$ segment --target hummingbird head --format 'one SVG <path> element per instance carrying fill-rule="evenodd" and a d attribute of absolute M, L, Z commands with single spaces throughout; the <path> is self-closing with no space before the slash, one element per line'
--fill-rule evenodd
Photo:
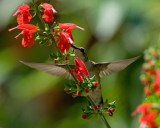
<path fill-rule="evenodd" d="M 75 45 L 71 44 L 70 44 L 73 49 L 75 52 L 76 56 L 82 60 L 83 61 L 87 61 L 88 59 L 86 51 L 83 47 L 76 47 Z"/>

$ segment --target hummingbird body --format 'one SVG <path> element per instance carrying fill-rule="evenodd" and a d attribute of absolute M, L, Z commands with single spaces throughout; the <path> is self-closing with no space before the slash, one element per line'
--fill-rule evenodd
<path fill-rule="evenodd" d="M 103 102 L 102 99 L 101 89 L 100 78 L 98 72 L 95 67 L 94 64 L 95 63 L 89 60 L 85 61 L 83 61 L 89 73 L 89 78 L 93 77 L 94 75 L 95 77 L 95 79 L 98 83 L 97 89 L 96 87 L 93 92 L 92 89 L 89 93 L 89 95 L 92 99 L 94 101 L 95 105 L 98 105 Z"/>
<path fill-rule="evenodd" d="M 127 67 L 130 64 L 139 58 L 140 57 L 136 57 L 129 59 L 119 61 L 111 62 L 107 62 L 97 63 L 89 60 L 86 53 L 85 49 L 81 47 L 77 47 L 71 44 L 70 44 L 75 52 L 76 56 L 81 59 L 84 63 L 89 73 L 89 77 L 91 77 L 95 76 L 95 78 L 98 83 L 97 89 L 96 87 L 93 92 L 92 89 L 89 93 L 89 95 L 92 99 L 95 104 L 96 105 L 100 105 L 102 102 L 103 104 L 101 89 L 100 79 L 102 76 L 106 76 L 111 74 L 114 72 L 120 71 Z M 61 64 L 48 64 L 38 63 L 24 62 L 22 61 L 20 62 L 30 67 L 40 70 L 44 71 L 51 74 L 64 77 L 68 79 L 73 80 L 73 78 L 69 71 L 67 70 L 65 65 Z M 69 65 L 71 69 L 74 69 L 75 67 L 75 65 Z"/>

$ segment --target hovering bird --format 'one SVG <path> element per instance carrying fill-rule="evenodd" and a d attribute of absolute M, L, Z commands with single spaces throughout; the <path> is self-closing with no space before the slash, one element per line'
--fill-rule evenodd
<path fill-rule="evenodd" d="M 103 103 L 102 95 L 101 90 L 100 78 L 104 76 L 106 76 L 118 71 L 120 71 L 124 69 L 129 65 L 139 58 L 139 57 L 140 56 L 129 59 L 118 61 L 111 62 L 107 62 L 97 63 L 88 59 L 86 51 L 83 47 L 77 47 L 71 44 L 70 44 L 73 49 L 74 50 L 77 57 L 81 59 L 84 63 L 89 73 L 89 77 L 93 77 L 95 74 L 95 78 L 98 83 L 98 87 L 92 91 L 89 92 L 89 95 L 92 99 L 95 104 L 95 105 L 99 105 Z M 52 64 L 38 63 L 26 62 L 22 61 L 20 62 L 30 67 L 46 72 L 52 74 L 52 75 L 61 76 L 70 80 L 73 80 L 73 78 L 69 71 L 67 69 L 65 65 L 63 64 Z M 75 65 L 69 65 L 71 69 L 74 69 L 75 67 Z"/>

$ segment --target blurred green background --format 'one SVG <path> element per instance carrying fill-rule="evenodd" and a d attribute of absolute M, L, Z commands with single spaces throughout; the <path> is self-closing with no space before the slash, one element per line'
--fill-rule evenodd
<path fill-rule="evenodd" d="M 83 120 L 81 117 L 81 109 L 86 103 L 84 98 L 73 98 L 64 92 L 64 85 L 69 81 L 59 77 L 49 75 L 49 74 L 29 68 L 20 63 L 19 60 L 38 62 L 44 62 L 48 59 L 49 53 L 49 49 L 46 47 L 42 47 L 38 44 L 36 44 L 31 48 L 23 48 L 21 44 L 21 36 L 18 40 L 13 37 L 18 34 L 18 30 L 16 31 L 8 32 L 8 29 L 17 25 L 16 18 L 11 15 L 17 10 L 18 6 L 30 0 L 0 0 L 0 128 L 74 128 L 72 127 L 81 128 L 105 128 L 105 127 L 99 116 L 89 120 Z M 150 45 L 155 45 L 157 42 L 159 37 L 160 23 L 160 0 L 55 0 L 51 1 L 54 7 L 59 12 L 55 16 L 55 21 L 63 23 L 68 22 L 76 24 L 86 29 L 83 32 L 77 29 L 73 30 L 73 36 L 77 46 L 82 46 L 86 48 L 90 59 L 97 62 L 111 61 L 125 59 L 139 55 L 143 55 L 143 51 Z M 117 107 L 113 117 L 106 116 L 112 128 L 138 128 L 138 116 L 133 118 L 129 115 L 135 110 L 136 106 L 144 101 L 143 88 L 139 79 L 140 72 L 143 59 L 141 58 L 122 71 L 111 75 L 107 77 L 102 78 L 102 92 L 104 99 L 108 98 L 110 102 L 116 100 L 116 105 Z"/>

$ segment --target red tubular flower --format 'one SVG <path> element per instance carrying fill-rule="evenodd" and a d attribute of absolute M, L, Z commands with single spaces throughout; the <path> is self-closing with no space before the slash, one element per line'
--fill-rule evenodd
<path fill-rule="evenodd" d="M 55 35 L 55 34 L 58 30 L 59 29 L 55 29 L 53 33 L 53 34 L 55 41 L 59 41 L 59 43 L 57 45 L 61 52 L 66 54 L 70 47 L 70 43 L 73 44 L 74 44 L 72 36 L 71 29 L 78 28 L 82 30 L 84 30 L 84 29 L 80 27 L 75 24 L 69 23 L 65 23 L 57 25 L 59 26 L 60 30 L 65 30 L 65 32 L 63 31 L 58 32 L 58 35 L 60 36 Z"/>
<path fill-rule="evenodd" d="M 32 34 L 37 31 L 37 29 L 36 31 L 37 26 L 29 24 L 21 24 L 23 25 L 18 25 L 18 26 L 8 30 L 11 31 L 15 29 L 20 29 L 24 30 L 15 37 L 15 38 L 19 38 L 17 37 L 22 34 L 25 36 L 22 38 L 22 43 L 23 47 L 27 47 L 25 46 L 32 47 L 34 45 L 35 41 L 35 39 L 34 39 Z"/>
<path fill-rule="evenodd" d="M 44 9 L 44 13 L 42 17 L 46 22 L 53 22 L 54 19 L 53 14 L 57 13 L 57 12 L 53 7 L 53 6 L 47 3 L 43 3 L 42 6 L 45 10 Z"/>
<path fill-rule="evenodd" d="M 58 25 L 60 28 L 60 29 L 64 30 L 63 29 L 67 30 L 71 29 L 78 28 L 82 30 L 86 30 L 85 29 L 81 27 L 76 25 L 77 24 L 67 23 L 61 23 Z"/>
<path fill-rule="evenodd" d="M 70 47 L 70 44 L 68 43 L 73 42 L 69 35 L 67 33 L 63 32 L 59 32 L 59 34 L 60 38 L 56 39 L 60 41 L 59 42 L 57 45 L 59 49 L 61 52 L 66 54 Z"/>
<path fill-rule="evenodd" d="M 65 29 L 65 32 L 68 33 L 72 40 L 73 40 L 72 33 L 71 34 L 71 29 L 78 28 L 84 31 L 85 29 L 81 27 L 76 25 L 77 24 L 67 23 L 60 23 L 58 26 L 60 27 L 60 31 L 61 30 Z"/>
<path fill-rule="evenodd" d="M 88 72 L 88 71 L 84 64 L 79 58 L 75 58 L 74 60 L 75 62 L 76 68 L 70 71 L 70 73 L 73 73 L 74 71 L 74 75 L 80 83 L 83 81 L 84 77 L 89 75 Z"/>
<path fill-rule="evenodd" d="M 18 24 L 28 24 L 32 18 L 32 15 L 29 14 L 30 6 L 26 4 L 24 5 L 19 6 L 18 10 L 12 15 L 15 16 L 19 13 L 21 13 L 17 16 L 17 20 Z"/>

